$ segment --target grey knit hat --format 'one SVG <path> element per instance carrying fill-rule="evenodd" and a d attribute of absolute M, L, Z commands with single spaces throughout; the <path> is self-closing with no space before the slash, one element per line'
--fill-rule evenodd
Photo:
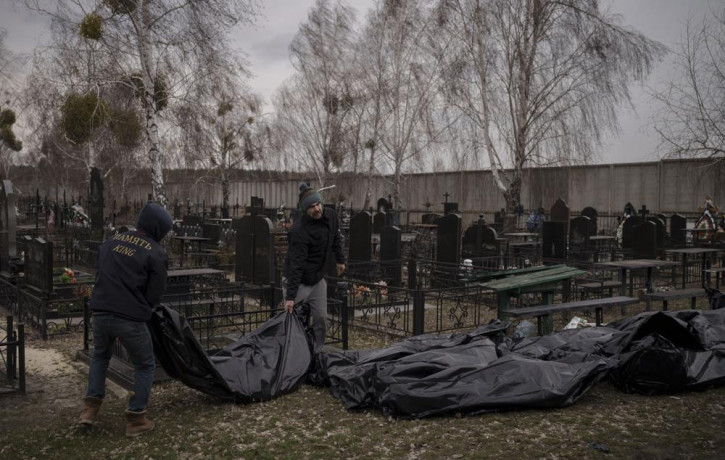
<path fill-rule="evenodd" d="M 301 182 L 299 185 L 299 206 L 301 210 L 305 211 L 311 206 L 317 203 L 322 203 L 323 201 L 322 197 L 318 191 L 312 188 L 305 182 Z"/>

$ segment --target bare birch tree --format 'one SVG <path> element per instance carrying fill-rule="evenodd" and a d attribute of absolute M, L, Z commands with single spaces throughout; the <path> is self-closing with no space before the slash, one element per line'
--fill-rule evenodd
<path fill-rule="evenodd" d="M 678 77 L 663 90 L 652 95 L 663 104 L 663 109 L 655 113 L 655 127 L 661 138 L 661 145 L 664 155 L 670 157 L 703 157 L 712 159 L 717 162 L 725 160 L 725 78 L 725 8 L 721 7 L 703 17 L 699 23 L 695 23 L 691 18 L 687 21 L 685 34 L 676 53 L 676 64 L 679 71 Z"/>
<path fill-rule="evenodd" d="M 644 81 L 656 60 L 664 54 L 665 47 L 620 24 L 620 17 L 602 9 L 602 1 L 552 0 L 439 0 L 437 10 L 440 27 L 457 42 L 455 50 L 445 54 L 444 68 L 447 96 L 478 128 L 496 186 L 503 195 L 510 215 L 520 202 L 523 167 L 539 165 L 560 165 L 585 162 L 592 158 L 606 133 L 617 132 L 617 106 L 630 101 L 629 85 L 636 81 Z M 510 174 L 503 174 L 505 168 L 511 168 Z"/>
<path fill-rule="evenodd" d="M 366 73 L 369 116 L 367 122 L 369 129 L 366 146 L 370 151 L 370 175 L 377 166 L 379 153 L 390 166 L 392 177 L 393 201 L 398 208 L 404 205 L 401 201 L 401 187 L 406 169 L 417 158 L 437 139 L 443 128 L 437 125 L 434 115 L 441 75 L 437 68 L 435 53 L 445 52 L 446 39 L 441 40 L 436 34 L 434 19 L 420 1 L 406 0 L 386 0 L 378 3 L 368 16 L 364 38 L 366 45 L 360 53 Z"/>
<path fill-rule="evenodd" d="M 268 143 L 270 128 L 260 114 L 261 100 L 257 95 L 240 93 L 243 85 L 228 81 L 225 86 L 213 85 L 209 91 L 204 91 L 190 104 L 185 104 L 177 108 L 175 116 L 178 124 L 180 143 L 187 166 L 202 167 L 221 181 L 222 191 L 222 210 L 224 218 L 228 215 L 230 191 L 230 173 L 232 169 L 241 169 L 245 163 L 249 164 L 258 159 Z"/>
<path fill-rule="evenodd" d="M 348 77 L 352 48 L 351 42 L 353 34 L 354 11 L 338 1 L 318 0 L 309 13 L 307 21 L 301 25 L 297 34 L 290 45 L 290 54 L 295 74 L 285 82 L 276 95 L 274 103 L 280 127 L 288 136 L 287 148 L 305 168 L 314 173 L 320 186 L 324 186 L 329 179 L 330 174 L 342 167 L 348 153 L 347 123 L 354 101 Z"/>
<path fill-rule="evenodd" d="M 163 161 L 159 134 L 160 112 L 171 99 L 184 96 L 187 90 L 222 69 L 217 65 L 228 59 L 227 35 L 233 26 L 252 20 L 256 13 L 257 0 L 202 0 L 196 1 L 166 0 L 61 0 L 57 1 L 25 0 L 30 9 L 51 15 L 56 24 L 70 34 L 80 32 L 86 38 L 95 40 L 106 54 L 114 59 L 115 73 L 106 77 L 110 80 L 124 82 L 133 90 L 138 91 L 144 113 L 145 140 L 151 172 L 153 199 L 165 205 L 167 201 L 163 184 Z"/>
<path fill-rule="evenodd" d="M 4 41 L 6 34 L 5 29 L 0 29 L 0 167 L 3 174 L 2 178 L 8 178 L 10 167 L 12 163 L 12 156 L 14 152 L 18 152 L 22 149 L 23 145 L 22 141 L 16 137 L 13 125 L 16 123 L 17 118 L 16 113 L 12 106 L 16 96 L 12 86 L 13 77 L 17 67 L 17 56 L 5 47 Z"/>

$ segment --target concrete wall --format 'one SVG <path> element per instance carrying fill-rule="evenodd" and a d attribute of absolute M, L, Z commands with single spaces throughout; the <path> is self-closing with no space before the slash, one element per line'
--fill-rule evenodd
<path fill-rule="evenodd" d="M 586 206 L 592 206 L 603 213 L 619 213 L 628 201 L 638 209 L 644 204 L 654 213 L 691 212 L 703 203 L 706 196 L 710 195 L 717 206 L 725 207 L 725 162 L 714 165 L 707 161 L 697 160 L 672 160 L 658 162 L 549 168 L 534 168 L 525 170 L 521 199 L 525 209 L 543 207 L 548 210 L 558 197 L 562 197 L 575 213 Z M 406 176 L 402 189 L 402 204 L 395 204 L 398 209 L 424 210 L 426 201 L 432 203 L 431 211 L 441 212 L 445 192 L 450 195 L 448 201 L 456 201 L 464 214 L 491 213 L 505 206 L 503 198 L 496 188 L 490 171 L 463 171 L 455 172 L 416 174 Z M 262 197 L 269 208 L 283 204 L 288 208 L 296 206 L 298 179 L 276 181 L 260 179 L 252 181 L 234 181 L 231 188 L 231 204 L 249 205 L 251 195 Z M 195 203 L 203 200 L 208 206 L 221 203 L 221 187 L 217 184 L 197 182 L 191 174 L 168 174 L 166 186 L 169 197 L 185 201 L 188 197 Z M 325 193 L 328 201 L 336 201 L 342 198 L 355 209 L 362 208 L 366 187 L 365 177 L 355 175 L 342 175 L 334 181 L 336 188 Z M 389 178 L 377 178 L 373 185 L 373 206 L 379 197 L 389 197 L 393 188 Z M 129 199 L 145 199 L 149 191 L 148 181 L 129 185 Z"/>

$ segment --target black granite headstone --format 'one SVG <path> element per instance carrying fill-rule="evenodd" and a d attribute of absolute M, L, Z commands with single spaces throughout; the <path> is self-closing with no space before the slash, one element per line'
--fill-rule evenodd
<path fill-rule="evenodd" d="M 16 241 L 16 215 L 15 211 L 16 203 L 16 196 L 11 181 L 7 180 L 3 180 L 0 187 L 0 270 L 9 271 L 9 260 L 17 256 Z"/>
<path fill-rule="evenodd" d="M 459 265 L 461 260 L 461 232 L 462 218 L 457 214 L 448 214 L 439 219 L 437 224 L 438 228 L 437 233 L 437 246 L 436 255 L 437 261 L 443 263 Z"/>
<path fill-rule="evenodd" d="M 206 238 L 209 240 L 208 244 L 213 245 L 217 244 L 221 238 L 221 224 L 216 224 L 202 223 L 202 237 Z"/>
<path fill-rule="evenodd" d="M 465 258 L 476 258 L 483 257 L 484 253 L 483 240 L 484 229 L 488 226 L 482 223 L 476 222 L 468 227 L 464 233 L 462 247 L 462 256 Z"/>
<path fill-rule="evenodd" d="M 262 198 L 254 196 L 252 198 L 251 196 L 250 214 L 254 215 L 263 214 L 264 210 L 264 202 L 263 198 Z"/>
<path fill-rule="evenodd" d="M 380 248 L 380 259 L 385 283 L 390 286 L 401 286 L 401 232 L 399 228 L 394 226 L 387 226 L 382 229 L 380 236 L 381 245 Z"/>
<path fill-rule="evenodd" d="M 568 223 L 570 219 L 570 212 L 569 208 L 565 202 L 559 197 L 551 208 L 551 221 L 562 222 Z"/>
<path fill-rule="evenodd" d="M 372 220 L 369 212 L 364 211 L 357 214 L 351 219 L 349 233 L 349 260 L 354 261 L 371 261 L 371 255 Z"/>
<path fill-rule="evenodd" d="M 542 224 L 542 242 L 543 246 L 542 250 L 542 254 L 545 261 L 552 260 L 566 260 L 567 256 L 567 233 L 568 221 L 547 221 Z"/>
<path fill-rule="evenodd" d="M 251 215 L 246 215 L 239 219 L 233 219 L 232 225 L 236 232 L 236 242 L 235 247 L 236 251 L 235 258 L 235 281 L 240 281 L 251 282 L 253 278 L 254 246 L 254 219 Z"/>
<path fill-rule="evenodd" d="M 373 217 L 373 222 L 372 231 L 376 234 L 381 234 L 382 228 L 386 226 L 388 223 L 387 213 L 379 211 Z"/>
<path fill-rule="evenodd" d="M 26 243 L 25 257 L 24 262 L 24 274 L 25 284 L 38 289 L 46 293 L 53 292 L 53 242 L 48 242 L 41 238 L 34 238 Z"/>
<path fill-rule="evenodd" d="M 174 202 L 173 209 L 173 219 L 176 220 L 180 220 L 182 214 L 181 210 L 181 206 L 177 198 Z"/>
<path fill-rule="evenodd" d="M 677 214 L 673 214 L 670 218 L 670 238 L 669 238 L 671 246 L 684 246 L 686 242 L 686 236 L 684 231 L 687 225 L 687 220 L 684 216 Z"/>
<path fill-rule="evenodd" d="M 656 244 L 659 249 L 665 246 L 666 230 L 665 221 L 658 216 L 656 217 L 651 217 L 646 220 L 656 223 Z"/>
<path fill-rule="evenodd" d="M 484 254 L 483 252 L 483 256 L 498 255 L 498 241 L 498 235 L 495 229 L 489 226 L 484 226 L 482 230 L 482 243 Z"/>
<path fill-rule="evenodd" d="M 622 245 L 621 243 L 623 249 L 634 249 L 634 228 L 641 223 L 640 217 L 632 215 L 628 218 L 625 221 L 622 228 Z"/>
<path fill-rule="evenodd" d="M 259 215 L 254 217 L 254 224 L 253 228 L 254 234 L 253 279 L 253 283 L 259 285 L 267 285 L 274 282 L 275 255 L 274 248 L 274 236 L 273 234 L 274 226 L 269 218 Z"/>
<path fill-rule="evenodd" d="M 447 215 L 453 213 L 457 213 L 458 211 L 458 203 L 456 202 L 445 202 L 444 204 L 443 202 L 444 208 L 444 215 Z"/>
<path fill-rule="evenodd" d="M 380 198 L 377 202 L 377 206 L 376 208 L 377 212 L 387 212 L 392 209 L 392 206 L 390 202 L 384 198 Z"/>
<path fill-rule="evenodd" d="M 594 233 L 590 234 L 590 236 L 596 235 L 598 230 L 598 212 L 595 208 L 591 207 L 586 207 L 581 211 L 581 215 L 587 217 L 591 220 L 592 225 L 591 227 Z"/>
<path fill-rule="evenodd" d="M 570 220 L 569 247 L 569 252 L 581 254 L 589 250 L 590 246 L 589 237 L 592 236 L 593 224 L 590 218 L 585 216 L 578 216 Z"/>
<path fill-rule="evenodd" d="M 650 258 L 655 256 L 657 248 L 656 237 L 657 239 L 657 223 L 650 221 L 648 221 L 634 227 L 633 234 L 633 251 L 637 257 Z"/>

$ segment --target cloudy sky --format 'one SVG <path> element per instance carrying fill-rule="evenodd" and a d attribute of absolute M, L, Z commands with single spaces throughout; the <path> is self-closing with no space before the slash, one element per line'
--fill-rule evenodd
<path fill-rule="evenodd" d="M 254 76 L 251 86 L 269 101 L 280 83 L 291 74 L 292 70 L 288 55 L 288 46 L 302 21 L 306 20 L 309 9 L 316 0 L 264 0 L 264 15 L 254 27 L 240 30 L 234 36 L 237 45 L 247 56 Z M 689 15 L 700 18 L 723 0 L 604 0 L 613 10 L 623 16 L 625 24 L 632 26 L 651 38 L 673 49 L 683 33 L 685 21 Z M 599 162 L 608 163 L 652 161 L 659 159 L 656 149 L 658 140 L 650 124 L 650 117 L 654 107 L 643 88 L 633 88 L 633 108 L 623 108 L 621 112 L 622 129 L 619 136 L 611 138 L 604 148 Z M 6 46 L 12 51 L 29 53 L 36 45 L 48 40 L 45 22 L 42 18 L 34 17 L 13 6 L 11 0 L 0 0 L 0 28 L 7 29 Z M 652 88 L 661 87 L 662 83 L 668 80 L 672 72 L 671 59 L 667 59 L 659 65 L 645 86 Z M 363 19 L 374 0 L 347 0 L 357 10 L 359 20 Z"/>

